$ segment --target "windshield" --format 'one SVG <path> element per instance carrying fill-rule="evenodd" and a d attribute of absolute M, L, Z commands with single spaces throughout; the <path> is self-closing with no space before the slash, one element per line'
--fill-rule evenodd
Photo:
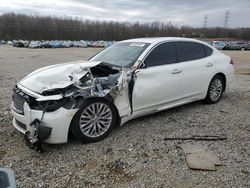
<path fill-rule="evenodd" d="M 92 61 L 100 61 L 104 63 L 110 64 L 115 66 L 124 67 L 130 67 L 135 63 L 138 58 L 142 53 L 149 45 L 149 43 L 133 42 L 124 42 L 120 43 L 117 43 L 105 49 L 89 60 Z"/>

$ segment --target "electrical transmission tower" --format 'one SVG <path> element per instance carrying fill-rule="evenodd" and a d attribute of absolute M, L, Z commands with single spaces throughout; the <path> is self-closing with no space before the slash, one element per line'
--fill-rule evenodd
<path fill-rule="evenodd" d="M 208 15 L 205 15 L 204 18 L 204 22 L 203 27 L 206 28 L 207 26 L 208 19 Z"/>
<path fill-rule="evenodd" d="M 224 22 L 224 28 L 227 28 L 228 26 L 228 24 L 230 16 L 228 15 L 230 15 L 230 11 L 228 9 L 225 13 Z"/>

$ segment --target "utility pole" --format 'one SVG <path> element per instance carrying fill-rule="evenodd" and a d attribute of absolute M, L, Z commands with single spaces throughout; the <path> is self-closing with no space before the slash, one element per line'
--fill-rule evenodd
<path fill-rule="evenodd" d="M 228 24 L 230 16 L 228 15 L 230 15 L 230 11 L 228 9 L 225 13 L 224 22 L 224 28 L 227 28 L 228 26 Z"/>
<path fill-rule="evenodd" d="M 204 18 L 204 22 L 203 27 L 206 28 L 207 26 L 208 19 L 208 15 L 205 15 Z"/>

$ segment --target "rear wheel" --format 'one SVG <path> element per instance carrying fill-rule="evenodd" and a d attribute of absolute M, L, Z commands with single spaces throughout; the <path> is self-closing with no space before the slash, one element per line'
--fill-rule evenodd
<path fill-rule="evenodd" d="M 224 80 L 221 76 L 217 75 L 215 76 L 214 76 L 209 85 L 209 86 L 205 100 L 206 103 L 211 104 L 217 103 L 220 99 L 224 90 L 225 86 Z"/>
<path fill-rule="evenodd" d="M 117 115 L 115 107 L 108 101 L 104 99 L 100 98 L 94 98 L 92 99 L 86 100 L 73 119 L 71 126 L 71 130 L 74 135 L 79 139 L 84 142 L 93 142 L 101 140 L 105 138 L 111 131 L 115 126 L 117 117 Z"/>

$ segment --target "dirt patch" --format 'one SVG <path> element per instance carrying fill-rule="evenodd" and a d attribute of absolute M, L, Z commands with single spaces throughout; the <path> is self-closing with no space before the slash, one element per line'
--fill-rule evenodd
<path fill-rule="evenodd" d="M 2 160 L 7 152 L 3 150 L 0 150 L 0 160 Z"/>
<path fill-rule="evenodd" d="M 109 172 L 108 174 L 109 178 L 110 179 L 114 179 L 116 183 L 127 183 L 132 181 L 135 177 L 134 175 L 126 171 L 127 167 L 128 169 L 128 164 L 123 162 L 120 160 L 116 160 L 116 161 L 108 163 L 106 166 Z"/>

